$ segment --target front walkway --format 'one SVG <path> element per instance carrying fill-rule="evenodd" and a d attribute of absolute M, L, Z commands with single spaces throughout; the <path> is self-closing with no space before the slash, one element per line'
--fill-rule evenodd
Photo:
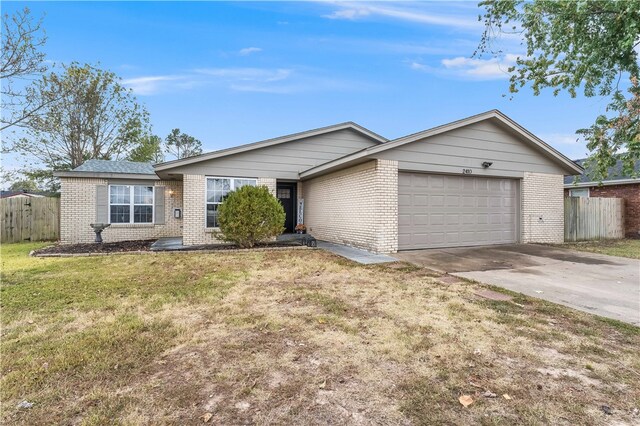
<path fill-rule="evenodd" d="M 182 237 L 163 237 L 165 238 L 160 238 L 150 246 L 150 250 L 157 251 L 164 251 L 185 250 L 189 248 L 188 246 L 184 246 Z"/>
<path fill-rule="evenodd" d="M 398 259 L 382 254 L 377 254 L 361 249 L 323 241 L 317 241 L 317 247 L 331 252 L 337 255 L 362 264 L 373 264 L 394 262 Z M 154 251 L 176 251 L 193 249 L 193 246 L 184 246 L 182 237 L 167 237 L 159 239 L 151 245 L 150 249 Z M 290 243 L 294 245 L 307 235 L 297 234 L 283 234 L 276 239 L 283 243 Z"/>
<path fill-rule="evenodd" d="M 317 247 L 321 248 L 348 259 L 363 264 L 375 264 L 382 263 L 395 262 L 399 259 L 383 254 L 376 254 L 365 250 L 343 245 L 322 241 L 317 241 Z"/>

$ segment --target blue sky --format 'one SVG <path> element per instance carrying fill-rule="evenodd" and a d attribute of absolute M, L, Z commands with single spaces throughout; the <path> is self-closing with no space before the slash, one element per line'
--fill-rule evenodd
<path fill-rule="evenodd" d="M 476 18 L 481 11 L 474 2 L 393 3 L 389 2 L 298 2 L 294 3 L 150 2 L 67 3 L 63 2 L 3 2 L 3 14 L 28 5 L 36 16 L 43 14 L 48 41 L 45 49 L 49 60 L 59 63 L 75 61 L 97 64 L 118 73 L 149 110 L 154 133 L 164 137 L 175 127 L 200 139 L 208 151 L 346 121 L 356 122 L 391 139 L 494 108 L 499 109 L 573 159 L 585 155 L 584 143 L 576 142 L 575 130 L 590 125 L 607 103 L 601 98 L 575 99 L 546 92 L 536 98 L 528 89 L 509 99 L 506 68 L 523 50 L 514 39 L 501 42 L 506 54 L 499 60 L 471 58 L 483 30 Z M 15 161 L 10 155 L 4 159 L 5 167 Z"/>

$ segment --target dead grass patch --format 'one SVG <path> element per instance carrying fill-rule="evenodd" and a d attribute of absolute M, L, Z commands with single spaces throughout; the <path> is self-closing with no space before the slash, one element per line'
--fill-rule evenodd
<path fill-rule="evenodd" d="M 24 260 L 31 244 L 13 248 L 3 257 L 1 369 L 2 422 L 17 424 L 202 424 L 201 415 L 211 412 L 213 424 L 595 424 L 610 421 L 628 425 L 640 421 L 634 412 L 640 399 L 639 329 L 515 294 L 513 301 L 494 301 L 475 297 L 479 285 L 461 281 L 443 285 L 436 274 L 401 263 L 384 266 L 360 266 L 321 251 L 293 251 L 170 255 L 145 256 Z M 472 395 L 474 403 L 465 409 L 458 401 L 459 395 Z M 22 399 L 35 403 L 32 409 L 15 408 Z M 601 405 L 612 407 L 613 415 L 603 414 Z M 486 390 L 497 394 L 497 398 L 483 397 Z M 94 277 L 96 270 L 111 272 Z"/>

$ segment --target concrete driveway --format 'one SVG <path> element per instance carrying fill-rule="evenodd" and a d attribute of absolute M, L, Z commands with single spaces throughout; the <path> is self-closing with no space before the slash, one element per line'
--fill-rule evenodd
<path fill-rule="evenodd" d="M 503 287 L 510 290 L 564 305 L 580 310 L 640 326 L 640 261 L 631 259 L 573 251 L 565 249 L 539 245 L 522 245 L 487 246 L 464 248 L 417 250 L 401 252 L 395 256 L 400 259 L 424 267 L 489 284 Z"/>

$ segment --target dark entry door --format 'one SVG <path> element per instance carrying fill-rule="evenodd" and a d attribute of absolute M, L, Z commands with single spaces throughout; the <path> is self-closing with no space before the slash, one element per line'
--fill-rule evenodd
<path fill-rule="evenodd" d="M 284 209 L 286 217 L 285 222 L 285 232 L 293 232 L 296 225 L 296 183 L 277 183 L 277 197 Z"/>

